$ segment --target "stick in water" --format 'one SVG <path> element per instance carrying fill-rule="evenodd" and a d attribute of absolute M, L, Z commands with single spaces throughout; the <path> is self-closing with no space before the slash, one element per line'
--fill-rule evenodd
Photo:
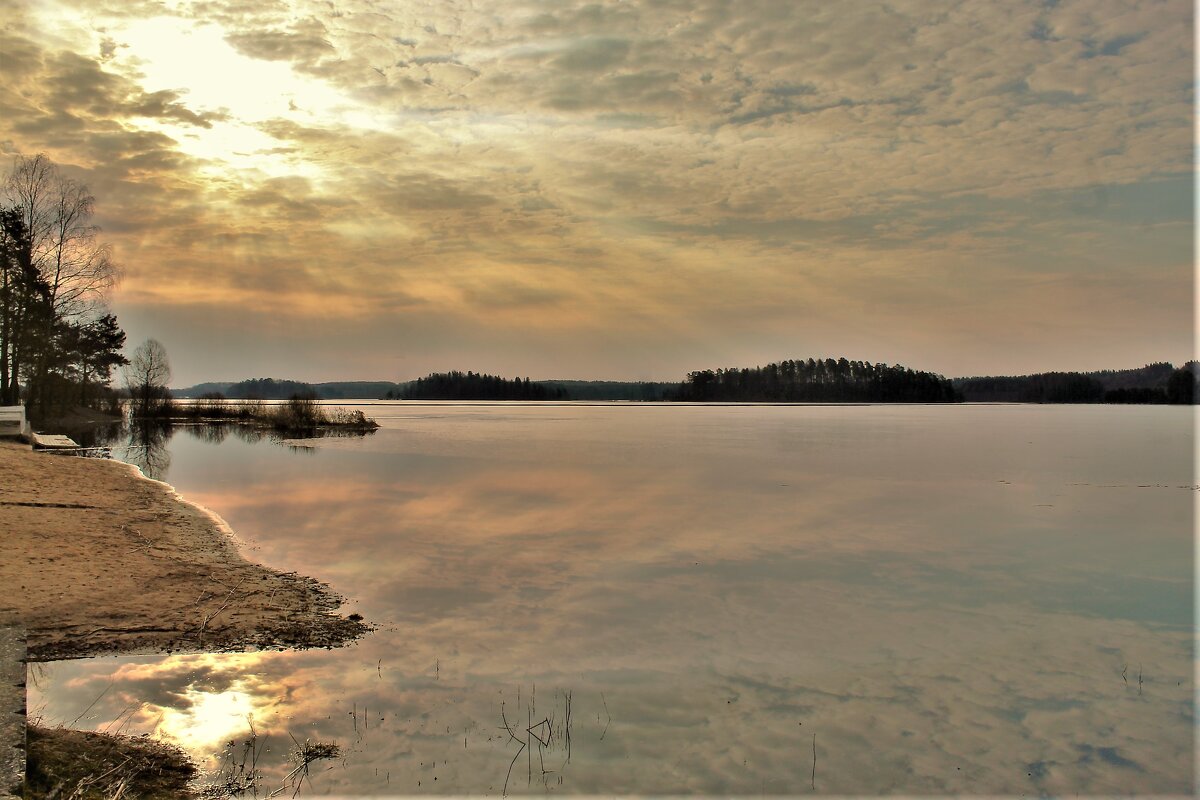
<path fill-rule="evenodd" d="M 811 787 L 815 792 L 815 777 L 817 756 L 816 745 L 816 735 L 814 732 L 812 745 L 813 755 L 812 773 L 811 782 Z"/>

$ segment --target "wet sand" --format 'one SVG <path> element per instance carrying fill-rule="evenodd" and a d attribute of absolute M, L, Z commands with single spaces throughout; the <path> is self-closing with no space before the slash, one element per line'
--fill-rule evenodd
<path fill-rule="evenodd" d="M 364 623 L 335 614 L 342 600 L 328 587 L 308 577 L 274 570 L 244 559 L 228 529 L 218 518 L 179 497 L 168 485 L 146 479 L 131 466 L 108 460 L 76 458 L 34 451 L 18 443 L 0 442 L 0 624 L 26 627 L 31 662 L 110 654 L 237 650 L 248 648 L 327 647 L 342 645 L 370 630 Z"/>

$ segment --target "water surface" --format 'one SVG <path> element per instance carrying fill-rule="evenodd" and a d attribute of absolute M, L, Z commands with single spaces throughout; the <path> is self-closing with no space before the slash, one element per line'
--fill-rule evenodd
<path fill-rule="evenodd" d="M 297 448 L 199 429 L 178 429 L 162 451 L 117 450 L 223 517 L 252 548 L 250 557 L 326 580 L 380 630 L 355 646 L 336 651 L 102 659 L 48 666 L 30 695 L 47 721 L 168 737 L 216 769 L 224 746 L 256 730 L 267 787 L 279 784 L 292 740 L 337 741 L 344 757 L 315 767 L 305 795 L 498 794 L 869 794 L 1190 793 L 1193 788 L 1193 417 L 1187 408 L 1090 406 L 767 406 L 423 404 L 362 405 L 384 427 L 369 437 L 313 440 Z"/>

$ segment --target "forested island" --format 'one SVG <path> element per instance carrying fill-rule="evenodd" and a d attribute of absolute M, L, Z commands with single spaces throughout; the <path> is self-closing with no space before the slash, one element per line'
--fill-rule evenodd
<path fill-rule="evenodd" d="M 472 400 L 539 401 L 568 399 L 565 390 L 530 381 L 528 377 L 509 380 L 498 376 L 469 372 L 452 371 L 447 373 L 433 373 L 408 384 L 398 391 L 385 395 L 385 399 L 424 400 Z"/>
<path fill-rule="evenodd" d="M 692 371 L 676 392 L 667 396 L 668 400 L 700 402 L 768 402 L 791 403 L 814 402 L 905 402 L 934 403 L 953 402 L 958 399 L 951 382 L 942 376 L 901 366 L 827 358 L 809 360 L 788 360 L 761 367 Z"/>

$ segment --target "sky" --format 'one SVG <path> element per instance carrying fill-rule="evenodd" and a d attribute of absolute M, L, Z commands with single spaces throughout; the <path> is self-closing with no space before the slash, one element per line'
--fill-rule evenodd
<path fill-rule="evenodd" d="M 1191 0 L 854 3 L 700 0 L 518 2 L 513 0 L 210 0 L 0 0 L 0 159 L 43 152 L 93 190 L 97 221 L 124 275 L 107 300 L 134 345 L 153 336 L 167 347 L 177 385 L 265 376 L 303 380 L 406 380 L 449 368 L 544 378 L 679 379 L 689 370 L 827 356 L 902 364 L 951 376 L 1133 367 L 1155 361 L 1184 362 L 1194 354 L 1193 164 L 1194 16 Z"/>

